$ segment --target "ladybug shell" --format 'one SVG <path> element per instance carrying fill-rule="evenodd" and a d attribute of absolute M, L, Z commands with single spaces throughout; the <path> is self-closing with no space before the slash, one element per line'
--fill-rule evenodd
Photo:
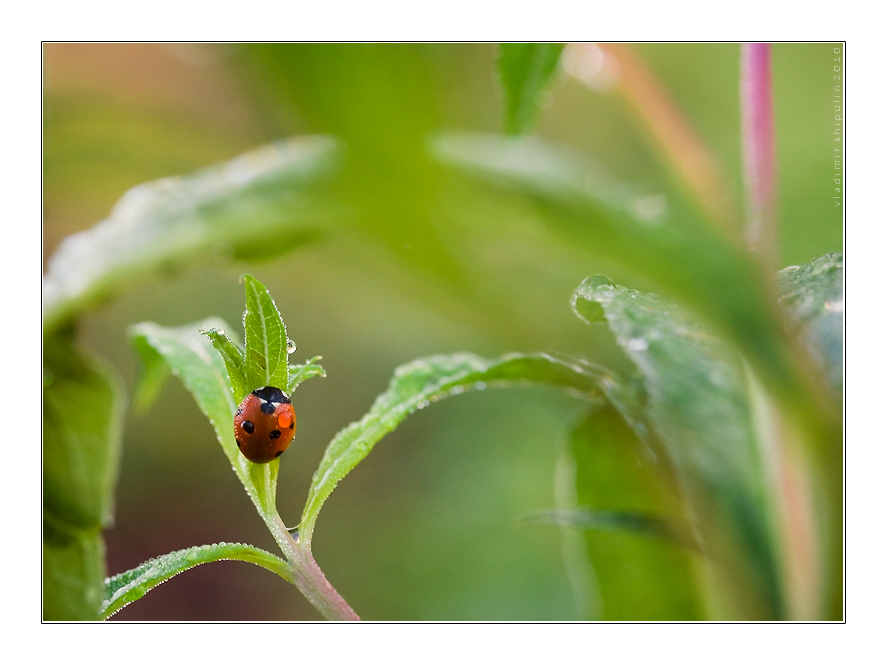
<path fill-rule="evenodd" d="M 234 420 L 234 434 L 239 450 L 250 461 L 256 463 L 266 463 L 282 455 L 292 441 L 296 426 L 295 411 L 289 398 L 280 389 L 273 387 L 264 387 L 249 394 L 241 403 L 236 412 Z"/>

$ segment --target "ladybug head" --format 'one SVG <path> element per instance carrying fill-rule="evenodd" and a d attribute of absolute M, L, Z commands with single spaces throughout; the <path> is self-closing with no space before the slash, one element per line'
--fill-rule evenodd
<path fill-rule="evenodd" d="M 291 402 L 287 396 L 281 389 L 271 386 L 268 386 L 252 391 L 252 394 L 257 396 L 263 401 L 267 403 L 284 404 L 290 404 Z"/>

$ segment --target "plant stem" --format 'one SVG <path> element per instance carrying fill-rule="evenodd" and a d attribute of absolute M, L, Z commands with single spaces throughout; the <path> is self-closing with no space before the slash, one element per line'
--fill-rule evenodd
<path fill-rule="evenodd" d="M 328 581 L 307 547 L 302 546 L 299 542 L 294 542 L 295 547 L 292 553 L 294 558 L 291 562 L 294 570 L 295 584 L 302 593 L 327 620 L 352 621 L 359 621 L 360 617 L 355 612 Z"/>
<path fill-rule="evenodd" d="M 360 618 L 329 582 L 311 554 L 310 544 L 301 539 L 294 539 L 275 508 L 277 469 L 272 463 L 265 465 L 252 465 L 249 478 L 257 491 L 257 508 L 272 535 L 288 561 L 292 581 L 300 591 L 327 620 L 360 620 Z"/>
<path fill-rule="evenodd" d="M 359 621 L 360 617 L 356 613 L 329 582 L 314 559 L 309 546 L 300 540 L 294 540 L 279 517 L 275 512 L 273 520 L 266 522 L 278 544 L 286 556 L 291 566 L 294 583 L 300 591 L 327 620 Z"/>
<path fill-rule="evenodd" d="M 741 83 L 740 90 L 742 117 L 742 145 L 747 208 L 745 234 L 748 245 L 765 264 L 767 270 L 772 272 L 777 263 L 776 240 L 776 158 L 771 73 L 771 58 L 770 43 L 747 43 L 741 45 Z"/>

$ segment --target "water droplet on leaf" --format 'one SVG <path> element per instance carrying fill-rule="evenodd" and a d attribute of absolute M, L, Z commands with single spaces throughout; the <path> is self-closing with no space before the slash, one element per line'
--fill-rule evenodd
<path fill-rule="evenodd" d="M 603 287 L 612 289 L 615 285 L 613 281 L 606 276 L 598 274 L 584 280 L 583 285 L 592 288 L 599 289 Z"/>
<path fill-rule="evenodd" d="M 297 347 L 296 343 L 292 340 L 288 338 L 287 342 L 287 346 L 286 349 L 288 354 L 292 354 L 296 352 L 297 351 Z"/>

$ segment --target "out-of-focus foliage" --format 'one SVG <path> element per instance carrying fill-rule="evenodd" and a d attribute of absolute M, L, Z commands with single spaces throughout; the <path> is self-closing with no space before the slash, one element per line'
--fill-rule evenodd
<path fill-rule="evenodd" d="M 117 481 L 125 400 L 120 380 L 113 368 L 100 359 L 77 349 L 65 335 L 53 335 L 47 339 L 44 354 L 43 421 L 43 529 L 44 543 L 43 588 L 44 620 L 96 619 L 103 592 L 104 552 L 101 531 L 114 520 L 114 491 Z"/>
<path fill-rule="evenodd" d="M 830 386 L 837 394 L 841 391 L 843 380 L 843 326 L 844 302 L 843 279 L 843 254 L 830 253 L 807 264 L 789 267 L 781 271 L 778 277 L 780 301 L 787 313 L 793 333 L 800 337 L 829 381 Z"/>
<path fill-rule="evenodd" d="M 784 617 L 778 570 L 778 554 L 771 528 L 770 484 L 760 442 L 756 439 L 741 356 L 672 304 L 658 297 L 617 286 L 601 275 L 587 279 L 577 290 L 573 307 L 588 321 L 606 320 L 617 341 L 637 367 L 643 381 L 643 408 L 634 410 L 644 418 L 636 429 L 654 458 L 666 458 L 675 477 L 672 481 L 705 541 L 707 557 L 730 590 L 726 597 L 739 606 L 738 617 Z"/>
<path fill-rule="evenodd" d="M 508 43 L 499 45 L 499 58 L 498 65 L 506 101 L 504 106 L 505 114 L 505 130 L 511 134 L 519 134 L 529 129 L 535 120 L 538 112 L 539 98 L 557 68 L 564 45 L 548 43 Z"/>
<path fill-rule="evenodd" d="M 602 327 L 584 328 L 567 307 L 571 293 L 589 274 L 608 273 L 616 282 L 673 299 L 743 353 L 778 405 L 816 445 L 811 464 L 839 445 L 824 423 L 842 415 L 816 397 L 817 372 L 788 344 L 772 287 L 734 242 L 706 225 L 664 168 L 660 156 L 606 80 L 553 76 L 534 131 L 540 138 L 514 145 L 488 134 L 502 127 L 503 103 L 494 45 L 64 45 L 46 45 L 45 258 L 60 248 L 43 295 L 49 329 L 76 319 L 79 345 L 102 351 L 132 387 L 136 368 L 125 330 L 134 321 L 156 320 L 166 329 L 217 314 L 232 322 L 241 315 L 236 280 L 251 260 L 269 260 L 260 271 L 300 348 L 322 355 L 329 377 L 297 391 L 298 437 L 281 462 L 277 506 L 293 525 L 325 446 L 345 423 L 360 419 L 397 367 L 417 357 L 471 350 L 492 359 L 509 350 L 558 350 L 631 375 L 637 359 Z M 564 494 L 565 441 L 572 441 L 577 474 L 575 508 L 642 511 L 684 520 L 684 510 L 642 468 L 635 482 L 619 447 L 591 435 L 594 415 L 575 430 L 577 403 L 554 391 L 477 392 L 414 414 L 354 470 L 326 502 L 324 528 L 314 539 L 314 552 L 339 591 L 364 617 L 386 619 L 560 619 L 576 617 L 573 593 L 586 576 L 585 617 L 713 617 L 725 609 L 678 583 L 692 579 L 708 587 L 695 556 L 679 546 L 629 533 L 583 535 L 591 559 L 564 570 L 555 530 L 514 524 L 514 516 L 552 505 L 552 495 Z M 137 404 L 158 401 L 148 413 L 126 415 L 116 527 L 106 532 L 110 572 L 125 571 L 156 555 L 200 543 L 247 541 L 261 546 L 268 536 L 239 491 L 203 417 L 177 383 L 162 384 L 166 364 L 151 353 Z M 832 205 L 831 123 L 831 44 L 786 44 L 773 46 L 781 208 L 781 264 L 802 264 L 841 247 L 841 212 Z M 645 44 L 634 47 L 717 155 L 736 200 L 740 201 L 738 47 L 730 44 Z M 284 584 L 256 568 L 215 563 L 178 577 L 120 613 L 120 619 L 293 619 L 318 617 Z M 812 264 L 816 281 L 800 286 L 789 269 L 779 279 L 781 302 L 802 317 L 792 323 L 835 389 L 841 387 L 840 272 L 827 257 Z M 46 523 L 44 577 L 59 563 L 94 590 L 105 566 L 98 534 L 58 537 L 58 525 Z M 257 179 L 235 182 L 227 177 L 262 144 L 283 159 Z M 836 496 L 816 474 L 810 479 L 829 534 L 838 534 Z M 148 193 L 135 218 L 107 213 L 127 188 L 176 174 L 185 176 L 141 187 L 122 201 Z M 626 502 L 615 487 L 594 486 L 611 467 L 626 470 Z M 58 243 L 104 218 L 77 254 Z M 742 505 L 715 500 L 711 508 L 742 521 Z M 210 341 L 194 334 L 196 345 L 226 371 Z M 755 496 L 742 475 L 729 479 L 742 498 Z M 746 544 L 762 527 L 754 521 L 736 532 Z M 614 443 L 638 436 L 615 426 Z M 765 562 L 741 545 L 737 557 Z M 290 147 L 322 147 L 292 157 Z M 283 136 L 316 135 L 277 144 Z M 98 423 L 112 422 L 109 404 Z"/>
<path fill-rule="evenodd" d="M 249 152 L 221 166 L 208 168 L 185 178 L 173 177 L 132 188 L 114 207 L 110 217 L 89 230 L 65 239 L 49 262 L 43 288 L 44 327 L 51 329 L 106 296 L 154 272 L 205 262 L 220 254 L 242 259 L 270 258 L 296 247 L 318 233 L 316 225 L 321 213 L 310 208 L 312 182 L 335 168 L 336 144 L 326 137 L 305 137 L 278 142 Z"/>

